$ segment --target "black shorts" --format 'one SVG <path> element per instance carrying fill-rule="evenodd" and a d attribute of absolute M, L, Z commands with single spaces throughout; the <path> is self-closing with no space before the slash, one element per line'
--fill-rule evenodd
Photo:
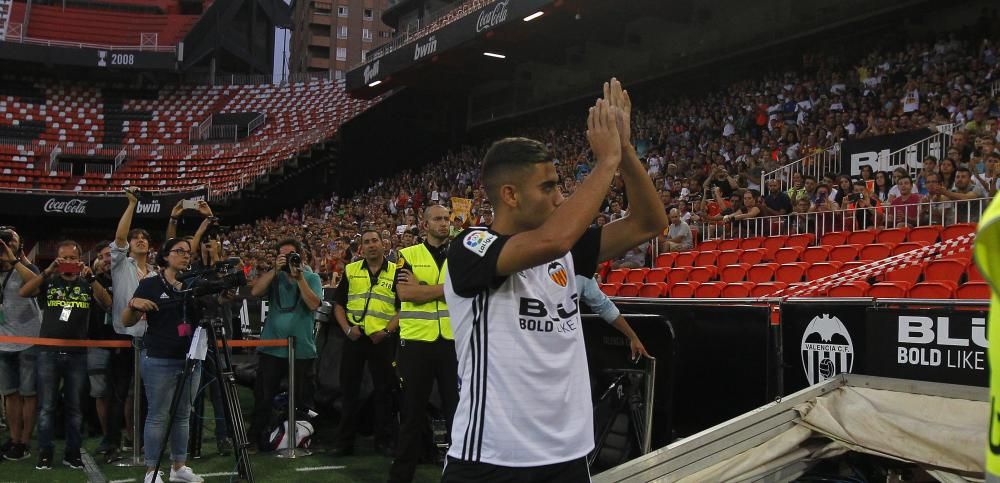
<path fill-rule="evenodd" d="M 512 467 L 464 461 L 448 456 L 442 478 L 442 483 L 464 483 L 468 482 L 481 483 L 587 483 L 591 481 L 587 458 L 583 457 L 565 462 L 533 467 Z"/>

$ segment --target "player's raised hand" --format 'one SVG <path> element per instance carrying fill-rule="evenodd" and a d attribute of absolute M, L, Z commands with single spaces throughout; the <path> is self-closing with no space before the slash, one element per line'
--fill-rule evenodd
<path fill-rule="evenodd" d="M 618 109 L 617 126 L 623 148 L 631 143 L 630 123 L 631 109 L 631 101 L 628 92 L 624 90 L 620 82 L 617 78 L 612 78 L 610 82 L 606 82 L 603 87 L 604 93 L 604 99 L 608 101 L 611 106 Z"/>
<path fill-rule="evenodd" d="M 589 110 L 587 137 L 592 150 L 598 163 L 611 165 L 617 167 L 621 160 L 621 142 L 617 128 L 618 120 L 618 109 L 612 106 L 605 99 L 598 99 L 593 107 Z"/>

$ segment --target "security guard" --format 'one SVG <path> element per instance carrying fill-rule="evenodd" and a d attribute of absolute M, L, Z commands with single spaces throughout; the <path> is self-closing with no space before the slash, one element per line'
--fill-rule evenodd
<path fill-rule="evenodd" d="M 402 249 L 397 280 L 401 309 L 399 314 L 400 340 L 397 358 L 397 369 L 402 382 L 401 423 L 396 457 L 390 471 L 389 482 L 412 482 L 416 466 L 427 441 L 425 434 L 427 415 L 426 409 L 433 385 L 436 379 L 442 405 L 442 417 L 446 422 L 448 435 L 458 400 L 457 377 L 457 362 L 453 337 L 443 291 L 450 230 L 449 209 L 433 204 L 424 211 L 423 227 L 426 232 L 426 239 L 423 243 Z"/>
<path fill-rule="evenodd" d="M 1000 340 L 1000 291 L 1000 219 L 1000 198 L 994 198 L 981 219 L 975 241 L 974 259 L 983 277 L 989 284 L 991 291 L 991 303 L 989 315 L 987 340 L 995 341 Z M 990 344 L 988 351 L 988 362 L 990 369 L 990 399 L 991 405 L 988 426 L 988 440 L 986 448 L 986 483 L 1000 483 L 1000 370 L 995 369 L 1000 367 L 1000 345 Z"/>
<path fill-rule="evenodd" d="M 334 456 L 352 455 L 359 416 L 359 397 L 362 369 L 366 362 L 374 386 L 373 407 L 375 450 L 388 456 L 392 454 L 392 385 L 394 381 L 392 362 L 394 349 L 393 336 L 399 326 L 397 311 L 399 303 L 396 293 L 397 266 L 385 260 L 381 234 L 374 230 L 366 230 L 362 233 L 361 248 L 363 259 L 345 266 L 345 275 L 335 292 L 335 317 L 348 339 L 344 344 L 340 369 L 340 382 L 343 395 L 342 418 L 335 444 L 331 452 Z"/>

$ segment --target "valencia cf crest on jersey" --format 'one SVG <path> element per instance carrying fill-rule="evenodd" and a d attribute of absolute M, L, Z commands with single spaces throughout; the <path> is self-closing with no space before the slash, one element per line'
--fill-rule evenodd
<path fill-rule="evenodd" d="M 566 287 L 568 282 L 568 275 L 564 266 L 558 262 L 554 262 L 548 265 L 548 274 L 551 280 L 562 287 Z"/>

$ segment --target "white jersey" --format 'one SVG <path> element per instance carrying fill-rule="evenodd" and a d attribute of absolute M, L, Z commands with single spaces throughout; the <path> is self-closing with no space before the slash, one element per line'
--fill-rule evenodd
<path fill-rule="evenodd" d="M 444 291 L 450 314 L 457 352 L 460 399 L 454 419 L 449 456 L 466 461 L 516 467 L 539 466 L 569 461 L 585 456 L 594 448 L 592 404 L 588 367 L 579 309 L 575 274 L 578 266 L 583 274 L 591 275 L 595 269 L 600 237 L 599 229 L 588 231 L 572 251 L 553 261 L 504 277 L 496 277 L 495 268 L 500 251 L 508 238 L 484 228 L 472 228 L 463 232 L 450 247 Z"/>

